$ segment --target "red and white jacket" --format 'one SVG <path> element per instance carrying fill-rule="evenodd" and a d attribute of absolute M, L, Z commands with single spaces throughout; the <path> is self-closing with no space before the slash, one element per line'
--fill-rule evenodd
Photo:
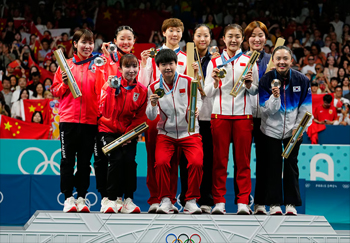
<path fill-rule="evenodd" d="M 258 86 L 259 76 L 256 64 L 253 67 L 253 82 L 249 90 L 243 86 L 236 97 L 229 95 L 235 83 L 243 72 L 248 62 L 250 57 L 243 54 L 240 57 L 223 67 L 227 72 L 226 76 L 220 80 L 218 87 L 214 89 L 214 80 L 211 75 L 214 68 L 223 63 L 221 56 L 211 60 L 207 68 L 207 75 L 205 81 L 205 86 L 204 90 L 207 96 L 213 98 L 212 118 L 233 119 L 249 118 L 249 115 L 252 115 L 252 110 L 249 96 L 258 94 Z M 226 60 L 230 59 L 225 49 L 223 52 Z M 236 51 L 236 55 L 242 51 L 240 49 Z"/>
<path fill-rule="evenodd" d="M 112 59 L 110 53 L 108 56 L 102 55 L 107 59 L 107 63 L 105 65 L 105 80 L 108 80 L 108 76 L 110 75 L 114 75 L 120 77 L 122 76 L 121 72 L 118 70 L 120 58 L 121 58 L 121 55 L 117 51 L 118 59 L 116 62 Z"/>
<path fill-rule="evenodd" d="M 150 57 L 147 59 L 147 63 L 145 67 L 140 67 L 139 75 L 138 77 L 139 82 L 141 82 L 146 87 L 154 82 L 159 79 L 161 73 L 160 72 L 155 62 L 155 58 L 150 58 Z M 179 51 L 177 54 L 178 60 L 177 65 L 177 69 L 176 71 L 180 74 L 186 74 L 187 61 L 187 57 L 185 52 Z M 157 49 L 157 52 L 161 50 L 162 49 L 170 49 L 166 46 L 164 44 L 161 48 Z"/>
<path fill-rule="evenodd" d="M 53 96 L 60 98 L 59 109 L 60 122 L 65 122 L 97 125 L 98 109 L 98 99 L 101 92 L 101 88 L 105 82 L 104 75 L 104 66 L 98 67 L 93 64 L 91 70 L 88 69 L 90 62 L 80 65 L 74 64 L 72 59 L 68 59 L 67 63 L 82 93 L 82 96 L 74 99 L 68 85 L 62 82 L 62 76 L 60 66 L 56 71 L 51 89 Z M 78 56 L 74 55 L 76 61 L 79 62 L 80 60 Z"/>
<path fill-rule="evenodd" d="M 135 80 L 134 84 L 135 87 L 129 90 L 123 87 L 128 87 L 127 81 L 122 77 L 121 84 L 119 94 L 115 96 L 116 89 L 109 87 L 107 83 L 105 83 L 102 89 L 100 103 L 99 108 L 100 118 L 98 121 L 98 128 L 99 132 L 114 133 L 123 134 L 128 132 L 136 127 L 142 123 L 146 121 L 147 118 L 145 113 L 147 105 L 147 88 L 140 83 Z"/>
<path fill-rule="evenodd" d="M 190 136 L 199 133 L 198 118 L 195 124 L 195 132 L 191 133 L 188 132 L 188 111 L 190 104 L 190 90 L 192 78 L 183 74 L 179 74 L 177 79 L 174 84 L 175 86 L 173 90 L 170 94 L 164 96 L 158 100 L 157 106 L 152 106 L 150 99 L 148 102 L 146 112 L 148 119 L 153 120 L 157 117 L 159 107 L 160 120 L 157 125 L 158 134 L 163 134 L 175 139 L 178 139 Z M 152 95 L 159 86 L 159 79 L 150 85 L 148 89 L 148 96 Z M 197 107 L 200 112 L 202 104 L 199 91 L 197 91 Z M 163 80 L 163 85 L 165 93 L 169 92 L 171 89 Z"/>

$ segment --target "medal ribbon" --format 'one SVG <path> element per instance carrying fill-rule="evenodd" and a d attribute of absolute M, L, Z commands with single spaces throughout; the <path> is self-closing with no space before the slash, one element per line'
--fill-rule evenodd
<path fill-rule="evenodd" d="M 231 62 L 234 61 L 240 57 L 243 53 L 241 52 L 233 57 L 226 61 L 225 60 L 224 51 L 221 55 L 222 62 L 223 62 L 222 64 L 217 66 L 218 70 L 219 69 Z"/>
<path fill-rule="evenodd" d="M 164 94 L 167 95 L 171 93 L 174 89 L 175 88 L 178 77 L 178 73 L 176 71 L 175 76 L 173 83 L 173 86 L 171 90 L 168 92 Z M 163 81 L 163 77 L 161 73 L 160 78 L 159 84 L 160 82 L 159 88 L 163 90 L 164 90 Z"/>

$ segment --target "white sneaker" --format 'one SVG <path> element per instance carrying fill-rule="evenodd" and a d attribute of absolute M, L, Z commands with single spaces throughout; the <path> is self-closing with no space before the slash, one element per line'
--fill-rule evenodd
<path fill-rule="evenodd" d="M 71 197 L 67 198 L 64 203 L 63 213 L 64 212 L 77 212 L 77 208 L 75 203 L 75 199 L 72 195 Z"/>
<path fill-rule="evenodd" d="M 283 215 L 280 205 L 270 205 L 270 215 Z"/>
<path fill-rule="evenodd" d="M 100 212 L 103 213 L 106 211 L 108 202 L 109 202 L 108 197 L 104 197 L 101 201 L 101 207 Z"/>
<path fill-rule="evenodd" d="M 239 215 L 250 215 L 250 209 L 248 205 L 246 204 L 239 203 L 237 204 L 238 208 L 237 213 Z"/>
<path fill-rule="evenodd" d="M 212 209 L 211 206 L 205 205 L 201 205 L 200 208 L 202 211 L 202 213 L 210 214 Z"/>
<path fill-rule="evenodd" d="M 117 209 L 118 209 L 118 212 L 121 212 L 121 210 L 124 204 L 122 197 L 117 197 L 117 200 L 115 201 Z"/>
<path fill-rule="evenodd" d="M 127 198 L 124 202 L 124 204 L 121 210 L 121 213 L 141 213 L 141 211 L 139 207 L 134 204 L 131 198 Z"/>
<path fill-rule="evenodd" d="M 106 199 L 108 200 L 106 204 L 105 209 L 103 212 L 104 213 L 118 213 L 118 211 L 116 203 L 114 200 L 110 200 Z"/>
<path fill-rule="evenodd" d="M 187 201 L 184 208 L 184 213 L 187 214 L 200 214 L 202 213 L 201 209 L 197 206 L 196 201 L 196 199 L 192 199 L 192 200 Z"/>
<path fill-rule="evenodd" d="M 294 205 L 290 204 L 286 205 L 286 213 L 284 214 L 289 215 L 293 215 L 297 216 L 297 211 Z"/>
<path fill-rule="evenodd" d="M 254 214 L 267 215 L 267 211 L 266 210 L 265 205 L 261 205 L 255 204 L 254 207 Z"/>
<path fill-rule="evenodd" d="M 157 210 L 159 206 L 159 203 L 152 203 L 154 204 L 150 205 L 148 212 L 149 213 L 156 213 Z"/>
<path fill-rule="evenodd" d="M 163 197 L 161 203 L 156 212 L 158 214 L 172 214 L 174 213 L 174 209 L 170 199 L 168 197 L 164 197 L 164 199 Z"/>
<path fill-rule="evenodd" d="M 225 203 L 217 203 L 211 213 L 212 214 L 226 214 L 225 205 Z"/>
<path fill-rule="evenodd" d="M 81 197 L 79 197 L 75 202 L 77 208 L 77 212 L 91 213 L 90 212 L 89 208 L 86 204 L 86 199 L 85 199 Z"/>

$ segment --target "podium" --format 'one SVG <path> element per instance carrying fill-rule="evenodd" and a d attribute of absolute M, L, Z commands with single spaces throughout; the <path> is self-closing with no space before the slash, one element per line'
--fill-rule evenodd
<path fill-rule="evenodd" d="M 104 214 L 97 212 L 85 213 L 64 213 L 60 211 L 36 211 L 23 228 L 15 229 L 0 227 L 0 242 L 86 242 L 90 243 L 101 242 L 159 242 L 178 243 L 235 242 L 301 242 L 329 242 L 346 243 L 350 242 L 350 236 L 336 233 L 326 219 L 322 216 L 301 215 L 295 216 L 244 215 L 229 214 L 223 215 L 210 215 L 206 214 L 198 215 L 177 214 L 167 215 L 140 213 L 142 214 Z"/>

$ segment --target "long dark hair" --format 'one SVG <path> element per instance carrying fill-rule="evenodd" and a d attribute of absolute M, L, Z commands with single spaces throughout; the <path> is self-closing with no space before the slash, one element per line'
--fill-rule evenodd
<path fill-rule="evenodd" d="M 39 114 L 41 118 L 41 121 L 38 123 L 43 124 L 43 117 L 41 112 L 39 111 L 35 111 L 32 116 L 31 122 L 34 122 L 34 116 L 37 114 Z"/>

